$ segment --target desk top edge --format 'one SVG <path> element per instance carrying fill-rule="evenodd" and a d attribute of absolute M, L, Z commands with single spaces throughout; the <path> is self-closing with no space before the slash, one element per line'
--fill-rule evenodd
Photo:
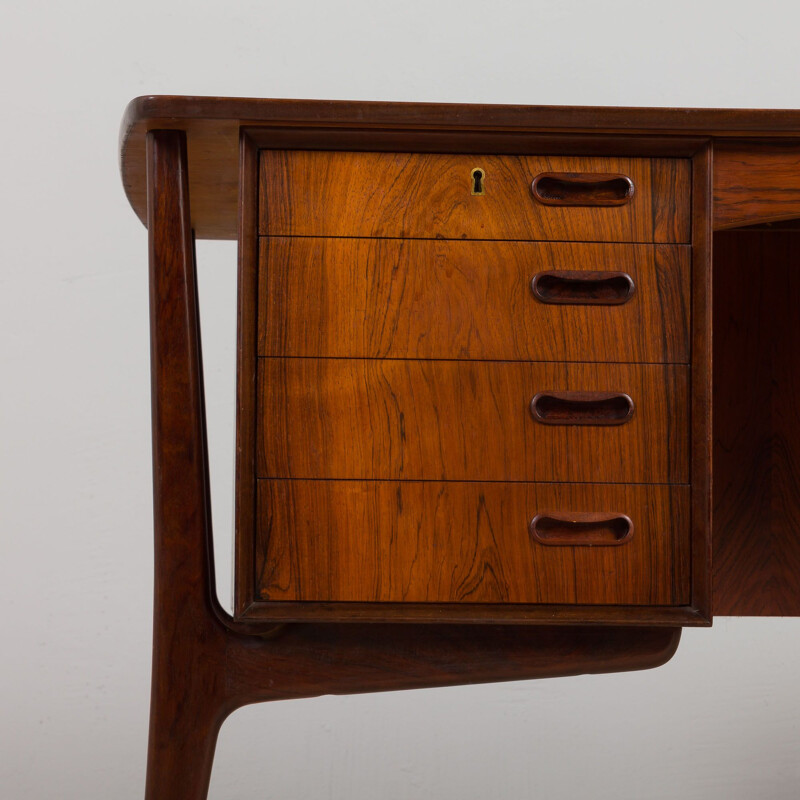
<path fill-rule="evenodd" d="M 728 109 L 586 106 L 544 106 L 287 99 L 230 98 L 194 96 L 145 95 L 133 99 L 125 110 L 120 129 L 119 152 L 122 182 L 130 204 L 143 222 L 146 216 L 145 138 L 147 131 L 160 128 L 186 128 L 189 141 L 194 228 L 199 238 L 235 238 L 236 199 L 239 126 L 325 126 L 380 129 L 403 128 L 424 131 L 505 131 L 519 134 L 534 133 L 686 137 L 704 137 L 724 139 L 800 140 L 800 109 Z M 202 156 L 199 163 L 192 158 L 193 140 Z"/>
<path fill-rule="evenodd" d="M 158 120 L 206 119 L 236 121 L 241 124 L 275 123 L 280 121 L 330 123 L 410 124 L 435 127 L 442 125 L 497 128 L 506 127 L 528 130 L 565 130 L 615 133 L 684 134 L 719 136 L 766 135 L 800 135 L 800 109 L 780 109 L 578 106 L 436 103 L 255 98 L 155 95 L 145 95 L 133 99 L 128 105 L 123 116 L 122 135 L 142 123 L 149 127 Z"/>

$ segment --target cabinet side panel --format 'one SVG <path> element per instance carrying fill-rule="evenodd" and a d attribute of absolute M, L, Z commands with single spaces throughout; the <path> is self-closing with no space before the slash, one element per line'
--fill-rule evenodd
<path fill-rule="evenodd" d="M 714 609 L 718 615 L 800 615 L 800 385 L 800 324 L 797 319 L 800 303 L 800 231 L 741 230 L 714 234 L 715 284 L 714 473 Z"/>
<path fill-rule="evenodd" d="M 712 146 L 710 142 L 696 154 L 692 162 L 692 357 L 691 402 L 691 463 L 690 470 L 692 490 L 692 604 L 701 616 L 710 621 L 713 612 L 711 600 L 712 479 Z"/>
<path fill-rule="evenodd" d="M 237 384 L 236 429 L 234 614 L 240 616 L 253 599 L 254 584 L 253 553 L 256 521 L 255 469 L 256 415 L 258 256 L 257 224 L 258 206 L 258 150 L 243 131 L 240 137 L 240 174 L 238 252 Z"/>

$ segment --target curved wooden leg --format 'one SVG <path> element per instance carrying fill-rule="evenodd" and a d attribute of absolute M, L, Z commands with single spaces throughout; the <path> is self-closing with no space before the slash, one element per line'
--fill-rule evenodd
<path fill-rule="evenodd" d="M 210 509 L 201 352 L 193 242 L 188 203 L 188 183 L 185 133 L 178 131 L 153 131 L 147 137 L 148 200 L 155 548 L 154 631 L 150 734 L 146 788 L 146 800 L 201 800 L 206 797 L 218 731 L 229 710 L 224 685 L 224 666 L 227 632 L 217 615 L 210 543 Z"/>
<path fill-rule="evenodd" d="M 236 623 L 219 608 L 215 594 L 202 371 L 193 244 L 189 216 L 185 134 L 171 131 L 152 131 L 147 135 L 150 275 L 155 557 L 153 672 L 146 800 L 204 800 L 207 794 L 217 736 L 223 720 L 233 709 L 248 703 L 289 698 L 427 687 L 650 668 L 671 658 L 679 641 L 680 629 L 658 628 L 388 624 L 302 624 L 286 626 L 265 639 L 262 628 Z"/>
<path fill-rule="evenodd" d="M 209 683 L 214 683 L 218 665 L 197 665 L 168 663 L 163 658 L 161 664 L 154 664 L 145 800 L 204 800 L 207 795 L 217 738 L 222 722 L 228 713 L 220 699 L 207 691 Z"/>

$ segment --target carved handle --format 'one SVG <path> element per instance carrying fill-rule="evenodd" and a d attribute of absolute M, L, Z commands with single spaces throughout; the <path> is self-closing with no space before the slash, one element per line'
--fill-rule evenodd
<path fill-rule="evenodd" d="M 578 546 L 599 546 L 620 545 L 629 541 L 633 535 L 634 527 L 632 520 L 626 514 L 594 512 L 549 512 L 536 515 L 529 525 L 530 533 L 534 540 L 545 545 Z"/>
<path fill-rule="evenodd" d="M 629 177 L 617 174 L 583 173 L 542 173 L 533 180 L 531 187 L 534 198 L 545 205 L 572 206 L 619 206 L 630 202 L 634 193 L 634 184 Z"/>
<path fill-rule="evenodd" d="M 548 304 L 601 305 L 618 305 L 626 303 L 633 295 L 635 288 L 634 282 L 630 275 L 624 272 L 580 271 L 548 271 L 537 274 L 531 281 L 531 288 L 534 295 L 540 302 Z"/>
<path fill-rule="evenodd" d="M 543 424 L 558 425 L 621 425 L 630 420 L 634 413 L 634 404 L 632 398 L 624 393 L 602 392 L 540 392 L 531 400 L 530 409 L 535 420 Z"/>

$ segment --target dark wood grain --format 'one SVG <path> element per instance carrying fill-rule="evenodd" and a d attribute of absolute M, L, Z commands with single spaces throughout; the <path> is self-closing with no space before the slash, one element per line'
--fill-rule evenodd
<path fill-rule="evenodd" d="M 576 546 L 580 547 L 617 546 L 628 543 L 634 534 L 635 524 L 628 515 L 616 512 L 578 511 L 550 511 L 537 514 L 531 521 L 529 527 L 531 538 L 537 543 L 550 546 Z"/>
<path fill-rule="evenodd" d="M 217 733 L 225 714 L 219 699 L 219 691 L 203 669 L 186 669 L 188 656 L 209 647 L 209 622 L 216 610 L 211 599 L 214 576 L 208 545 L 210 526 L 207 455 L 195 268 L 189 215 L 185 135 L 179 132 L 158 132 L 148 134 L 148 218 L 149 238 L 155 554 L 153 662 L 149 748 L 145 796 L 149 800 L 192 800 L 206 796 Z"/>
<path fill-rule="evenodd" d="M 542 239 L 620 242 L 689 242 L 690 168 L 687 159 L 639 159 L 614 157 L 519 156 L 262 150 L 259 228 L 261 235 L 344 236 L 370 236 L 416 238 L 537 240 Z M 531 195 L 531 181 L 540 173 L 552 171 L 582 173 L 622 172 L 631 177 L 636 189 L 630 202 L 619 207 L 565 207 L 541 204 Z M 484 170 L 485 195 L 473 196 L 471 174 L 476 166 Z"/>
<path fill-rule="evenodd" d="M 538 394 L 531 400 L 530 406 L 531 414 L 538 423 L 549 425 L 570 425 L 607 426 L 621 425 L 630 421 L 636 410 L 635 404 L 630 396 L 621 392 L 575 391 L 546 391 Z"/>
<path fill-rule="evenodd" d="M 540 317 L 527 329 L 510 293 L 521 286 L 525 302 L 575 314 L 576 308 L 536 302 L 522 260 L 498 269 L 521 245 L 493 252 L 489 243 L 427 242 L 444 273 L 428 284 L 393 278 L 379 286 L 348 275 L 342 264 L 370 265 L 373 279 L 384 259 L 364 262 L 360 249 L 331 260 L 328 310 L 304 321 L 328 332 L 306 335 L 284 314 L 271 334 L 269 325 L 289 270 L 258 301 L 256 148 L 320 137 L 339 147 L 376 138 L 378 150 L 419 140 L 420 151 L 505 153 L 499 164 L 521 163 L 515 155 L 540 152 L 542 163 L 577 171 L 581 164 L 680 163 L 683 177 L 667 178 L 667 196 L 681 197 L 677 217 L 662 195 L 623 232 L 688 239 L 688 163 L 668 158 L 697 151 L 697 141 L 643 136 L 668 119 L 686 133 L 690 122 L 654 112 L 627 119 L 626 137 L 614 137 L 615 110 L 575 116 L 554 110 L 229 101 L 222 122 L 215 101 L 142 100 L 126 123 L 123 159 L 126 187 L 140 211 L 146 177 L 150 237 L 155 537 L 156 553 L 152 704 L 147 800 L 200 800 L 206 793 L 217 732 L 225 716 L 244 703 L 295 697 L 640 668 L 664 663 L 678 643 L 676 624 L 708 624 L 710 390 L 710 150 L 696 152 L 691 171 L 691 292 L 686 292 L 687 248 L 639 248 L 621 265 L 637 285 L 633 296 L 616 308 L 591 308 L 630 314 L 592 336 L 598 317 Z M 716 456 L 727 504 L 746 503 L 743 517 L 721 516 L 716 594 L 737 599 L 724 608 L 795 609 L 791 581 L 798 568 L 795 525 L 796 386 L 790 354 L 795 350 L 794 240 L 755 246 L 734 242 L 721 259 L 747 278 L 745 264 L 767 263 L 777 282 L 743 280 L 722 295 L 736 325 L 722 333 L 723 395 L 739 394 L 735 410 L 723 408 Z M 227 237 L 241 205 L 237 480 L 237 621 L 222 612 L 214 594 L 201 355 L 191 228 Z M 626 392 L 635 400 L 635 416 L 615 429 L 537 424 L 527 409 L 537 377 L 549 379 L 542 391 Z M 340 305 L 357 296 L 413 290 L 413 301 L 384 302 L 390 334 L 378 333 L 378 316 L 361 315 L 362 333 L 331 312 L 338 279 Z M 269 457 L 301 475 L 306 468 L 379 475 L 381 463 L 393 481 L 271 479 L 260 481 L 261 507 L 255 509 L 256 476 Z M 774 183 L 785 198 L 764 197 L 752 212 L 732 190 L 722 201 L 749 215 L 788 214 L 796 187 L 781 169 Z M 430 235 L 472 235 L 470 226 L 515 216 L 514 208 L 472 219 L 444 194 L 445 219 Z M 591 225 L 560 220 L 526 235 L 609 237 L 612 228 L 577 209 Z M 527 478 L 561 474 L 574 481 L 602 473 L 598 480 L 673 480 L 691 485 L 529 484 Z M 629 337 L 637 341 L 618 348 L 629 360 L 691 361 L 691 366 L 528 362 L 538 359 L 624 360 L 612 351 Z M 776 351 L 746 349 L 735 367 L 724 360 L 756 322 Z M 475 265 L 452 255 L 467 244 L 483 248 L 491 271 L 470 283 L 457 273 L 475 273 Z M 529 349 L 522 340 L 543 329 L 583 343 Z M 282 258 L 290 267 L 325 255 L 294 242 Z M 164 127 L 186 126 L 190 132 L 151 132 L 145 170 L 144 133 L 156 120 L 149 112 L 165 113 Z M 726 128 L 766 125 L 769 116 L 714 116 Z M 270 565 L 286 600 L 260 598 Z M 456 481 L 476 464 L 492 478 L 484 485 Z M 419 261 L 388 258 L 391 272 L 418 273 Z M 465 203 L 492 202 L 492 170 L 485 168 L 485 195 L 468 195 Z M 427 355 L 421 343 L 432 321 L 444 330 Z M 259 122 L 270 130 L 238 140 L 241 123 Z M 757 319 L 738 319 L 745 297 L 758 307 Z M 744 162 L 721 176 L 720 186 L 734 187 Z M 505 328 L 497 321 L 509 308 L 519 315 Z M 589 254 L 587 245 L 565 245 L 561 252 Z M 256 376 L 257 343 L 268 356 Z M 343 351 L 324 350 L 338 332 Z M 189 190 L 198 196 L 196 217 L 189 210 Z M 273 626 L 276 620 L 305 620 L 303 625 Z M 755 418 L 769 400 L 769 422 Z M 614 628 L 614 622 L 663 628 Z M 755 528 L 747 520 L 752 506 L 759 515 Z M 460 299 L 441 305 L 454 288 Z M 478 140 L 498 149 L 471 149 Z M 741 374 L 757 380 L 741 389 Z M 360 624 L 390 618 L 392 625 Z"/>
<path fill-rule="evenodd" d="M 257 551 L 257 589 L 260 599 L 329 602 L 637 604 L 642 605 L 682 605 L 689 601 L 689 487 L 537 484 L 259 480 L 259 524 Z M 623 514 L 633 520 L 637 533 L 620 547 L 542 546 L 529 534 L 529 524 L 538 514 L 572 512 Z M 314 606 L 308 605 L 308 617 L 314 619 Z"/>
<path fill-rule="evenodd" d="M 606 482 L 689 482 L 688 430 L 689 375 L 686 367 L 666 365 L 571 364 L 331 359 L 270 359 L 261 359 L 259 370 L 258 475 L 264 477 L 367 479 L 589 481 Z M 637 411 L 629 423 L 619 426 L 539 425 L 528 409 L 533 397 L 543 391 L 623 392 L 632 398 Z"/>
<path fill-rule="evenodd" d="M 235 518 L 234 613 L 238 616 L 243 612 L 250 599 L 238 589 L 243 580 L 249 584 L 254 573 L 252 544 L 254 540 L 256 527 L 256 472 L 257 368 L 258 271 L 257 206 L 258 197 L 257 174 L 258 151 L 247 135 L 242 133 L 240 144 L 241 175 L 239 207 L 238 278 L 236 426 L 235 475 Z"/>
<path fill-rule="evenodd" d="M 457 358 L 558 361 L 689 362 L 690 251 L 689 247 L 570 243 L 484 242 L 382 239 L 345 239 L 270 237 L 260 239 L 259 354 L 268 356 Z M 622 305 L 542 304 L 530 289 L 530 281 L 537 276 L 552 270 L 592 276 L 599 271 L 624 271 L 636 285 L 633 295 Z"/>
<path fill-rule="evenodd" d="M 245 127 L 246 132 L 261 149 L 280 150 L 319 150 L 375 152 L 458 153 L 464 154 L 485 153 L 512 155 L 620 156 L 690 158 L 709 141 L 708 137 L 697 136 L 639 135 L 620 135 L 595 131 L 545 132 L 459 125 L 457 121 L 446 127 L 419 126 L 410 121 L 389 127 L 363 120 L 349 125 L 325 123 L 304 125 L 265 124 Z"/>
<path fill-rule="evenodd" d="M 769 143 L 748 141 L 719 143 L 714 149 L 714 227 L 718 229 L 733 228 L 760 222 L 778 221 L 800 217 L 800 141 Z"/>
<path fill-rule="evenodd" d="M 679 627 L 547 626 L 384 624 L 307 624 L 286 626 L 269 642 L 251 640 L 228 649 L 224 671 L 218 657 L 207 672 L 226 675 L 227 706 L 292 698 L 446 686 L 654 668 L 671 659 L 681 638 Z"/>
<path fill-rule="evenodd" d="M 669 606 L 628 605 L 522 604 L 453 603 L 377 603 L 331 602 L 314 604 L 314 622 L 326 625 L 340 622 L 350 624 L 362 623 L 421 624 L 439 626 L 450 624 L 477 626 L 505 625 L 510 627 L 547 626 L 594 626 L 671 627 L 678 626 L 709 627 L 712 621 L 692 604 Z M 296 623 L 310 624 L 307 602 L 254 600 L 238 621 L 256 628 Z"/>
<path fill-rule="evenodd" d="M 800 269 L 800 232 L 732 231 L 714 235 L 716 322 L 714 396 L 715 433 L 714 450 L 714 604 L 717 615 L 800 615 L 800 350 Z"/>
<path fill-rule="evenodd" d="M 713 324 L 712 281 L 713 275 L 712 250 L 712 146 L 708 145 L 695 154 L 692 163 L 692 316 L 691 340 L 692 344 L 690 479 L 692 490 L 691 536 L 692 544 L 692 605 L 699 615 L 710 623 L 713 614 L 711 565 L 712 545 L 712 445 L 713 425 L 712 402 Z"/>
<path fill-rule="evenodd" d="M 631 202 L 634 194 L 634 183 L 628 176 L 598 173 L 546 172 L 538 174 L 533 180 L 531 186 L 532 194 L 536 200 L 547 205 L 574 206 L 616 206 Z"/>
<path fill-rule="evenodd" d="M 765 141 L 800 137 L 800 112 L 792 110 L 640 108 L 437 104 L 161 96 L 142 96 L 131 101 L 125 111 L 120 128 L 120 160 L 123 183 L 131 203 L 142 221 L 146 220 L 144 137 L 149 128 L 179 128 L 187 131 L 191 158 L 190 182 L 194 206 L 193 221 L 198 238 L 237 238 L 237 149 L 240 124 L 251 127 L 267 146 L 366 149 L 389 133 L 396 140 L 386 146 L 392 150 L 420 150 L 426 147 L 413 137 L 419 134 L 439 140 L 432 152 L 570 153 L 667 155 L 685 146 L 696 149 L 701 137 L 730 138 L 755 137 Z M 309 131 L 316 138 L 304 143 L 303 138 Z"/>
<path fill-rule="evenodd" d="M 155 554 L 153 666 L 146 800 L 205 800 L 218 731 L 227 714 L 247 703 L 333 693 L 338 694 L 646 668 L 663 664 L 676 650 L 681 630 L 674 628 L 505 627 L 501 626 L 322 624 L 278 627 L 234 622 L 220 607 L 215 595 L 202 368 L 195 271 L 189 213 L 185 135 L 176 131 L 154 131 L 147 137 L 148 177 Z"/>
<path fill-rule="evenodd" d="M 636 284 L 631 275 L 620 271 L 605 271 L 547 270 L 536 274 L 531 281 L 531 289 L 537 300 L 546 304 L 571 305 L 620 305 L 629 301 L 635 292 Z"/>
<path fill-rule="evenodd" d="M 123 185 L 129 200 L 143 222 L 147 221 L 145 151 L 145 136 L 148 129 L 175 129 L 185 132 L 190 159 L 187 163 L 188 179 L 192 201 L 191 224 L 198 238 L 236 240 L 238 231 L 239 167 L 239 126 L 236 120 L 188 120 L 166 119 L 154 124 L 149 122 L 128 130 L 128 134 L 120 131 L 121 151 L 120 155 Z"/>
<path fill-rule="evenodd" d="M 183 124 L 196 120 L 239 120 L 246 124 L 260 121 L 301 124 L 328 123 L 351 124 L 355 122 L 387 127 L 405 124 L 445 128 L 457 121 L 466 126 L 491 129 L 552 130 L 565 133 L 582 130 L 622 133 L 702 135 L 779 137 L 796 135 L 800 128 L 800 111 L 791 109 L 636 107 L 437 103 L 253 98 L 200 96 L 144 95 L 131 100 L 125 111 L 121 128 L 122 137 L 144 121 L 170 118 Z"/>

